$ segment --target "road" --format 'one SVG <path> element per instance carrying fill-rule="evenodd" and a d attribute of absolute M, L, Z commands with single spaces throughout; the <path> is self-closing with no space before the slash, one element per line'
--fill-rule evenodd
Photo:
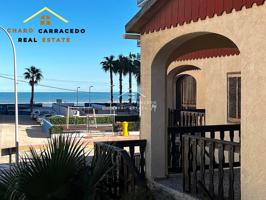
<path fill-rule="evenodd" d="M 42 132 L 41 128 L 42 127 L 35 122 L 35 121 L 31 120 L 29 116 L 19 116 L 19 138 L 21 149 L 25 148 L 29 146 L 42 145 L 47 143 L 47 136 Z M 0 145 L 1 149 L 13 147 L 15 146 L 15 126 L 14 124 L 15 120 L 14 116 L 4 115 L 0 115 Z M 0 157 L 0 163 L 2 162 L 6 162 L 8 158 L 4 157 Z"/>
<path fill-rule="evenodd" d="M 20 153 L 21 155 L 25 152 L 29 151 L 29 147 L 31 146 L 38 150 L 42 148 L 48 141 L 47 135 L 43 133 L 40 125 L 38 124 L 28 116 L 19 116 L 19 139 Z M 14 116 L 4 115 L 0 115 L 0 149 L 10 148 L 11 147 L 15 147 L 15 126 L 14 124 L 15 120 Z M 103 134 L 98 136 L 93 136 L 89 134 L 82 139 L 87 145 L 88 143 L 87 149 L 93 153 L 93 142 L 106 141 L 131 140 L 135 140 L 139 139 L 139 133 L 127 137 L 108 135 Z M 7 156 L 3 157 L 0 156 L 0 163 L 8 163 L 9 159 Z M 13 158 L 14 162 L 14 155 Z"/>

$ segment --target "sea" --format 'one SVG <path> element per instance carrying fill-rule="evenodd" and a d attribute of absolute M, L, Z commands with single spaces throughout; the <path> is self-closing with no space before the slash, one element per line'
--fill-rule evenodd
<path fill-rule="evenodd" d="M 50 104 L 55 103 L 57 99 L 61 99 L 64 103 L 76 103 L 77 101 L 77 93 L 75 92 L 35 92 L 34 97 L 34 103 L 41 103 L 49 105 Z M 79 104 L 90 103 L 106 103 L 110 102 L 110 93 L 108 92 L 79 92 L 78 95 L 78 100 Z M 0 92 L 0 104 L 10 104 L 14 103 L 14 93 L 10 92 Z M 31 93 L 29 92 L 19 92 L 18 95 L 18 103 L 21 104 L 28 104 L 30 101 Z M 118 92 L 114 92 L 114 102 L 118 102 L 119 100 L 119 94 Z M 127 102 L 128 100 L 128 93 L 124 93 L 122 96 L 123 98 L 123 102 Z M 132 93 L 132 98 L 133 102 L 136 102 L 136 93 Z"/>

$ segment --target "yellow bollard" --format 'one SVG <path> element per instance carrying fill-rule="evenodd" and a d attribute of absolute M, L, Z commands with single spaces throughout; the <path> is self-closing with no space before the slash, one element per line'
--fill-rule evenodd
<path fill-rule="evenodd" d="M 122 128 L 123 136 L 128 137 L 129 135 L 128 126 L 128 122 L 124 121 L 126 122 L 122 122 Z"/>

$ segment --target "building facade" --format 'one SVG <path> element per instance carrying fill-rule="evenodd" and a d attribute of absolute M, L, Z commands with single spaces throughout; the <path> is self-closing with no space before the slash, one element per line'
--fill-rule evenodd
<path fill-rule="evenodd" d="M 148 178 L 162 178 L 168 176 L 167 159 L 167 147 L 168 109 L 206 109 L 206 125 L 214 125 L 240 123 L 241 118 L 241 199 L 266 199 L 266 162 L 264 154 L 266 150 L 266 125 L 264 121 L 266 108 L 263 101 L 266 97 L 266 48 L 265 34 L 266 30 L 266 6 L 263 0 L 150 0 L 126 26 L 126 33 L 131 34 L 139 34 L 141 43 L 141 99 L 142 105 L 141 112 L 141 138 L 147 140 L 146 165 Z M 155 104 L 157 109 L 152 109 Z"/>

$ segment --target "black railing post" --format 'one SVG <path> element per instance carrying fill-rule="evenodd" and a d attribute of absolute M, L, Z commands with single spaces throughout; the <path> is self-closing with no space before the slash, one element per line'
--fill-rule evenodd
<path fill-rule="evenodd" d="M 184 135 L 188 135 L 205 137 L 209 137 L 212 139 L 219 139 L 223 141 L 228 138 L 232 138 L 232 134 L 235 137 L 238 132 L 240 135 L 240 126 L 239 124 L 233 125 L 229 124 L 231 125 L 216 125 L 206 126 L 184 127 L 172 127 L 168 128 L 168 163 L 169 171 L 171 172 L 175 172 L 177 173 L 182 171 L 182 149 L 183 151 L 182 145 L 183 147 L 182 136 Z M 229 137 L 225 137 L 225 134 L 231 134 L 227 136 Z M 226 166 L 229 163 L 225 163 Z M 208 154 L 205 155 L 208 156 Z M 237 163 L 234 164 L 237 165 Z"/>
<path fill-rule="evenodd" d="M 240 154 L 240 143 L 215 139 L 201 137 L 189 135 L 184 135 L 182 139 L 183 146 L 182 151 L 182 156 L 184 160 L 183 165 L 183 188 L 185 192 L 191 192 L 196 194 L 200 191 L 206 194 L 211 199 L 228 199 L 233 200 L 235 197 L 235 175 L 234 171 L 235 164 L 234 159 L 236 153 Z M 227 173 L 224 172 L 224 167 L 228 168 L 224 163 L 225 152 L 228 152 L 229 168 Z M 206 169 L 205 157 L 207 154 L 209 158 L 208 167 Z M 220 127 L 221 131 L 225 131 L 225 127 Z M 207 153 L 204 146 L 208 147 L 209 152 Z M 218 161 L 218 166 L 214 163 L 216 158 Z M 208 177 L 208 181 L 204 182 L 206 177 Z M 228 183 L 228 188 L 223 186 Z M 208 172 L 204 171 L 208 168 Z M 214 194 L 216 190 L 218 193 Z M 218 151 L 218 154 L 214 153 Z M 215 167 L 217 170 L 216 172 Z"/>
<path fill-rule="evenodd" d="M 202 126 L 206 124 L 205 121 L 205 110 L 203 109 L 189 109 L 175 110 L 169 109 L 168 112 L 168 126 L 170 127 L 179 126 Z"/>
<path fill-rule="evenodd" d="M 142 187 L 145 182 L 145 156 L 146 140 L 135 140 L 131 141 L 121 141 L 101 143 L 95 143 L 95 156 L 99 157 L 103 154 L 110 154 L 110 158 L 112 163 L 112 167 L 110 171 L 107 176 L 103 180 L 103 186 L 108 190 L 111 195 L 111 199 L 120 199 L 123 194 L 127 194 L 136 190 L 136 185 L 141 185 Z M 136 152 L 134 152 L 135 147 L 139 147 L 140 152 L 139 153 L 139 165 L 135 167 L 136 159 Z M 130 152 L 125 151 L 123 147 L 128 147 Z"/>

